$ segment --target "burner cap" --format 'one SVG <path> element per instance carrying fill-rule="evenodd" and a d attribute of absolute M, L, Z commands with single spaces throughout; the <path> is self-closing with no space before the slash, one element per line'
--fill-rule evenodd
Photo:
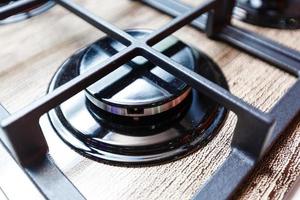
<path fill-rule="evenodd" d="M 296 29 L 300 28 L 300 0 L 287 0 L 283 1 L 275 0 L 277 1 L 271 0 L 237 0 L 237 7 L 233 10 L 236 17 L 244 21 L 255 25 L 273 28 L 288 29 Z"/>
<path fill-rule="evenodd" d="M 140 117 L 158 114 L 169 110 L 175 107 L 185 100 L 192 89 L 183 82 L 159 67 L 154 65 L 139 55 L 130 62 L 114 71 L 86 89 L 86 93 L 87 97 L 94 105 L 103 110 L 113 114 L 130 117 Z M 126 47 L 120 43 L 107 37 L 102 39 L 97 43 L 88 48 L 80 64 L 80 73 L 83 73 L 92 66 L 96 66 L 115 53 Z M 174 37 L 172 35 L 154 47 L 156 50 L 163 52 L 179 63 L 193 70 L 195 66 L 194 56 L 192 50 Z M 143 37 L 149 33 L 131 30 L 127 33 L 137 38 Z"/>
<path fill-rule="evenodd" d="M 54 1 L 48 0 L 50 1 L 43 2 L 26 10 L 27 11 L 22 11 L 18 12 L 14 15 L 4 19 L 0 19 L 0 25 L 2 24 L 6 24 L 15 22 L 30 18 L 30 17 L 41 14 L 42 13 L 46 11 L 55 5 Z M 20 0 L 4 0 L 4 1 L 0 3 L 0 7 L 12 5 L 16 3 L 22 1 Z"/>
<path fill-rule="evenodd" d="M 227 110 L 190 87 L 180 80 L 141 57 L 137 57 L 81 92 L 77 94 L 49 112 L 49 120 L 60 138 L 74 150 L 85 156 L 98 161 L 116 165 L 131 165 L 138 166 L 146 164 L 155 164 L 180 158 L 197 150 L 215 135 L 223 123 L 227 114 Z M 49 93 L 91 67 L 99 65 L 103 60 L 124 48 L 120 43 L 110 38 L 106 37 L 99 40 L 87 48 L 80 51 L 74 55 L 62 65 L 54 76 L 49 87 Z M 199 74 L 227 89 L 227 83 L 222 73 L 216 64 L 204 54 L 170 36 L 155 47 L 156 49 Z M 141 30 L 129 30 L 128 33 L 138 38 L 147 35 L 151 31 Z M 108 109 L 109 105 L 117 110 Z"/>

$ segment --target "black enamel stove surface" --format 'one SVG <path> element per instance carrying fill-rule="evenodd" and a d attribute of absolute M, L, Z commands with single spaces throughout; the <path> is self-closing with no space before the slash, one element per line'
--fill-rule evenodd
<path fill-rule="evenodd" d="M 45 1 L 32 6 L 24 11 L 21 11 L 14 14 L 14 15 L 4 19 L 0 19 L 0 24 L 4 24 L 11 23 L 27 19 L 33 16 L 38 15 L 46 11 L 55 5 L 56 4 L 52 1 Z M 22 0 L 2 0 L 0 3 L 0 8 L 4 6 L 14 6 L 14 5 L 22 2 Z"/>
<path fill-rule="evenodd" d="M 170 74 L 141 57 L 137 57 L 119 68 L 62 104 L 54 110 L 50 111 L 49 118 L 54 128 L 63 141 L 76 151 L 85 156 L 95 160 L 112 164 L 141 165 L 146 163 L 151 164 L 177 159 L 195 151 L 212 138 L 219 129 L 226 117 L 227 112 L 225 108 L 218 105 Z M 74 55 L 62 65 L 55 75 L 50 85 L 49 92 L 94 66 L 98 65 L 108 57 L 124 48 L 122 44 L 112 39 L 106 37 L 99 40 L 90 46 Z M 191 69 L 227 89 L 225 78 L 214 62 L 202 53 L 181 42 L 173 36 L 170 36 L 155 46 L 157 50 L 162 52 L 181 64 Z M 137 38 L 142 37 L 148 34 L 149 30 L 131 30 L 127 32 Z"/>

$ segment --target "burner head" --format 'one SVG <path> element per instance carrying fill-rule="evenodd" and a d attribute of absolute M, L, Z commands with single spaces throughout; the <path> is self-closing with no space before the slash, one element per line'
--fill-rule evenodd
<path fill-rule="evenodd" d="M 2 24 L 6 24 L 15 22 L 30 18 L 30 17 L 41 14 L 42 13 L 46 11 L 55 5 L 54 1 L 48 0 L 50 1 L 43 2 L 31 7 L 24 11 L 20 11 L 11 16 L 7 18 L 1 19 L 0 17 L 0 25 Z M 1 2 L 0 3 L 0 8 L 6 6 L 12 6 L 17 3 L 22 1 L 20 0 L 5 0 Z"/>
<path fill-rule="evenodd" d="M 90 86 L 86 90 L 79 93 L 63 103 L 58 107 L 49 112 L 49 118 L 54 129 L 66 144 L 78 152 L 85 156 L 95 160 L 112 164 L 134 165 L 151 164 L 177 159 L 197 150 L 217 132 L 226 117 L 227 110 L 201 94 L 182 81 L 142 57 L 138 56 Z M 60 86 L 89 69 L 98 66 L 106 59 L 126 47 L 120 43 L 106 36 L 74 55 L 63 64 L 54 76 L 49 88 L 49 92 Z M 154 48 L 192 70 L 228 89 L 224 76 L 214 62 L 203 54 L 171 36 L 157 44 Z M 137 38 L 145 37 L 151 31 L 143 30 L 129 30 L 128 33 Z"/>
<path fill-rule="evenodd" d="M 153 115 L 165 112 L 177 106 L 185 100 L 191 92 L 191 88 L 186 84 L 157 66 L 154 65 L 142 57 L 138 56 L 130 62 L 122 66 L 86 89 L 86 95 L 89 101 L 99 108 L 112 114 L 136 118 L 140 117 Z M 83 73 L 92 66 L 97 66 L 107 58 L 126 47 L 118 42 L 109 38 L 105 38 L 88 48 L 80 63 L 80 73 Z M 193 70 L 196 64 L 191 49 L 173 37 L 169 37 L 158 45 L 154 46 L 156 49 L 169 55 L 176 61 Z M 145 37 L 145 33 L 138 31 L 129 31 L 130 34 L 137 38 Z"/>
<path fill-rule="evenodd" d="M 300 28 L 300 0 L 237 0 L 237 7 L 233 10 L 236 17 L 246 22 L 256 25 L 273 28 L 288 29 L 296 29 Z"/>

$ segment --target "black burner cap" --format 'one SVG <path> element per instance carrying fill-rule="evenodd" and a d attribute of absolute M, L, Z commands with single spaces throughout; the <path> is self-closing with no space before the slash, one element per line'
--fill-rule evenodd
<path fill-rule="evenodd" d="M 300 28 L 300 0 L 237 0 L 237 6 L 234 11 L 235 16 L 240 19 L 248 23 L 261 26 L 273 28 L 288 29 L 296 29 Z"/>
<path fill-rule="evenodd" d="M 86 93 L 87 97 L 94 105 L 103 110 L 113 114 L 130 117 L 141 117 L 153 115 L 165 112 L 177 106 L 185 100 L 191 91 L 191 88 L 185 83 L 159 67 L 154 65 L 141 56 L 139 56 L 117 69 L 86 89 Z M 105 37 L 89 47 L 82 59 L 80 66 L 80 73 L 83 73 L 92 67 L 96 67 L 109 57 L 126 47 L 112 38 Z M 169 56 L 174 60 L 192 70 L 195 68 L 195 60 L 192 50 L 187 46 L 174 37 L 171 36 L 154 46 L 155 49 Z M 150 31 L 143 31 L 145 32 L 131 30 L 126 32 L 137 38 L 145 37 Z"/>

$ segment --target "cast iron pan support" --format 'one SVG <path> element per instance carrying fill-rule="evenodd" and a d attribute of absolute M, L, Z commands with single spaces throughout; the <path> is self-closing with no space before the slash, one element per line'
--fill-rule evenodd
<path fill-rule="evenodd" d="M 227 25 L 230 24 L 232 13 L 232 12 L 234 5 L 234 1 L 219 0 L 218 2 L 220 2 L 216 5 L 215 9 L 208 12 L 208 16 L 206 24 L 205 33 L 206 31 L 207 36 L 213 39 L 216 39 L 217 34 Z"/>
<path fill-rule="evenodd" d="M 297 51 L 280 44 L 261 35 L 241 28 L 229 23 L 222 23 L 222 26 L 215 25 L 214 28 L 221 30 L 213 32 L 214 37 L 213 38 L 229 44 L 241 50 L 273 65 L 295 76 L 295 73 L 297 75 L 300 68 L 300 52 Z M 181 15 L 194 8 L 179 1 L 173 0 L 139 0 L 137 1 L 146 4 L 171 16 L 176 17 Z M 206 25 L 208 15 L 209 14 L 205 13 L 193 21 L 190 25 L 203 32 L 207 30 Z M 235 4 L 235 0 L 228 0 L 226 3 L 227 7 L 227 11 L 230 11 L 231 6 Z M 222 13 L 221 11 L 216 14 Z M 209 33 L 209 36 L 210 36 L 212 33 Z M 220 23 L 214 22 L 218 24 Z"/>

